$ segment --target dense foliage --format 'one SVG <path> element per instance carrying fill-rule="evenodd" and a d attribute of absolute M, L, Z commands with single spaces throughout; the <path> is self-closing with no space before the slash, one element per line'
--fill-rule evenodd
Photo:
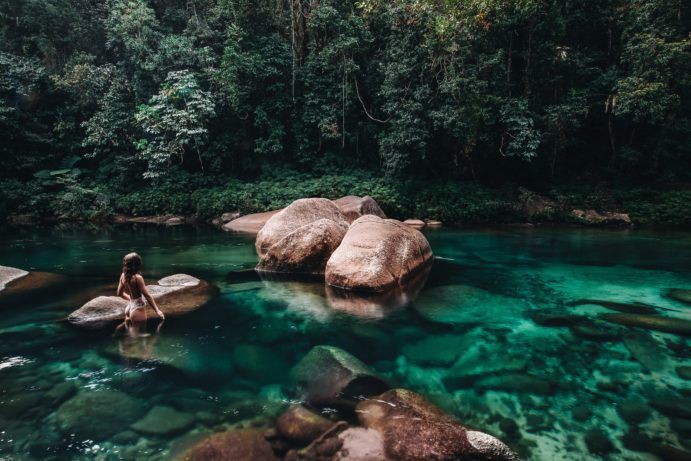
<path fill-rule="evenodd" d="M 334 196 L 337 191 L 370 193 L 384 202 L 401 199 L 411 184 L 427 184 L 424 191 L 415 190 L 416 206 L 439 211 L 431 217 L 444 218 L 449 204 L 469 199 L 486 184 L 498 195 L 506 183 L 518 183 L 546 190 L 563 183 L 615 181 L 628 187 L 681 184 L 691 179 L 691 3 L 681 0 L 124 0 L 3 0 L 0 4 L 0 130 L 3 167 L 0 176 L 0 206 L 6 211 L 86 215 L 101 215 L 120 210 L 132 212 L 174 211 L 207 215 L 229 206 L 263 209 L 297 194 Z M 354 184 L 350 189 L 336 187 L 338 175 L 359 168 L 372 173 Z M 488 216 L 505 206 L 489 199 L 477 202 L 487 205 Z M 435 194 L 450 197 L 447 204 L 424 197 Z M 253 187 L 264 187 L 273 199 L 263 199 Z M 403 211 L 401 204 L 388 203 L 389 209 Z M 278 175 L 288 169 L 301 176 Z M 322 174 L 332 179 L 318 186 Z M 303 186 L 285 178 L 306 180 Z"/>

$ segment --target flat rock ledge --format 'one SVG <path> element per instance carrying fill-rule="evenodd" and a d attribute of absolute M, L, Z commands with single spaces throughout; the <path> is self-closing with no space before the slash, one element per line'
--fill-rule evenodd
<path fill-rule="evenodd" d="M 31 272 L 16 268 L 7 266 L 0 266 L 0 297 L 17 295 L 44 288 L 54 285 L 64 279 L 62 275 L 46 272 Z"/>
<path fill-rule="evenodd" d="M 218 289 L 207 282 L 186 274 L 176 274 L 160 279 L 155 285 L 147 285 L 148 290 L 166 316 L 172 317 L 186 314 L 201 307 L 217 294 Z M 100 296 L 91 300 L 69 315 L 67 319 L 73 325 L 85 328 L 100 328 L 109 324 L 123 320 L 127 302 L 122 298 L 115 296 Z M 155 313 L 151 307 L 147 306 L 147 314 L 155 317 Z"/>

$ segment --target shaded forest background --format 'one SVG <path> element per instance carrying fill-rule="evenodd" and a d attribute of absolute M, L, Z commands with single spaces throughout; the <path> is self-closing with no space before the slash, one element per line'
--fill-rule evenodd
<path fill-rule="evenodd" d="M 598 199 L 620 208 L 654 207 L 673 202 L 669 207 L 689 206 L 688 182 L 691 178 L 691 3 L 683 0 L 361 0 L 1 0 L 0 5 L 0 145 L 0 208 L 7 212 L 71 217 L 98 217 L 116 213 L 186 213 L 207 217 L 233 208 L 254 211 L 280 206 L 300 195 L 372 194 L 394 215 L 416 214 L 445 220 L 492 221 L 511 213 L 511 200 L 526 192 L 520 185 L 560 198 L 590 200 L 595 183 L 609 191 Z M 691 223 L 689 212 L 677 223 Z"/>

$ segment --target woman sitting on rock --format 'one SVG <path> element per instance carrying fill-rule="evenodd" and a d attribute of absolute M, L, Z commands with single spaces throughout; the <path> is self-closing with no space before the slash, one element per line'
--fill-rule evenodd
<path fill-rule="evenodd" d="M 142 265 L 142 258 L 136 253 L 129 253 L 123 259 L 123 271 L 120 277 L 119 283 L 117 291 L 117 295 L 128 301 L 125 311 L 125 321 L 122 325 L 128 327 L 135 326 L 135 329 L 141 329 L 145 331 L 147 318 L 147 302 L 154 309 L 162 321 L 166 318 L 157 305 L 154 299 L 147 290 L 144 280 L 140 272 Z"/>

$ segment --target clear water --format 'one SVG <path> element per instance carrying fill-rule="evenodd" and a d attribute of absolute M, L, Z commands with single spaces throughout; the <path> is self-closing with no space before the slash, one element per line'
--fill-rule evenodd
<path fill-rule="evenodd" d="M 594 324 L 603 337 L 586 335 L 566 326 L 542 326 L 544 317 L 572 313 L 592 320 L 613 309 L 590 303 L 573 305 L 572 301 L 584 298 L 654 305 L 662 316 L 691 320 L 691 307 L 666 297 L 669 287 L 691 288 L 691 233 L 566 230 L 439 230 L 426 232 L 438 260 L 418 297 L 401 307 L 338 303 L 327 297 L 322 284 L 302 282 L 265 282 L 231 274 L 255 265 L 253 238 L 211 230 L 155 227 L 92 229 L 3 230 L 0 264 L 67 275 L 69 285 L 57 291 L 37 293 L 1 306 L 0 324 L 0 459 L 170 459 L 203 434 L 237 423 L 262 425 L 296 397 L 288 375 L 291 367 L 314 345 L 327 344 L 341 347 L 373 367 L 394 384 L 423 393 L 467 425 L 498 435 L 530 460 L 618 459 L 625 460 L 683 459 L 691 449 L 688 434 L 691 385 L 677 368 L 691 365 L 691 345 L 688 337 L 603 323 Z M 121 255 L 134 249 L 142 254 L 148 281 L 182 271 L 218 284 L 222 293 L 205 307 L 189 316 L 167 320 L 159 334 L 131 344 L 108 331 L 80 331 L 60 320 L 118 277 Z M 143 435 L 127 427 L 157 404 L 176 408 L 186 421 L 176 433 Z M 105 392 L 102 399 L 81 408 L 69 432 L 61 431 L 60 405 L 75 392 Z M 679 411 L 661 408 L 659 402 L 668 403 Z"/>

